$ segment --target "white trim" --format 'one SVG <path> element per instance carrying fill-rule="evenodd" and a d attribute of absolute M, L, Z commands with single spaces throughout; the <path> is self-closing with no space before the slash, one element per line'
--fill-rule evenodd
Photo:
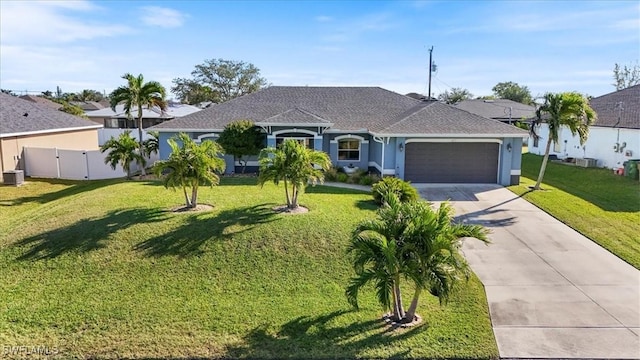
<path fill-rule="evenodd" d="M 78 127 L 68 128 L 52 129 L 21 132 L 0 134 L 0 138 L 18 137 L 19 136 L 33 135 L 46 134 L 62 132 L 67 132 L 83 130 L 91 130 L 95 129 L 104 128 L 104 125 L 93 125 L 89 126 Z"/>
<path fill-rule="evenodd" d="M 471 138 L 455 139 L 457 138 L 441 139 L 423 139 L 418 138 L 418 139 L 405 139 L 405 145 L 409 143 L 495 143 L 502 144 L 504 140 L 498 139 Z"/>
<path fill-rule="evenodd" d="M 519 169 L 514 169 L 510 170 L 510 175 L 519 175 L 517 176 L 521 175 L 521 170 Z"/>
<path fill-rule="evenodd" d="M 372 161 L 371 160 L 368 164 L 369 167 L 373 167 L 377 169 L 382 175 L 395 175 L 395 169 L 386 169 L 383 171 L 381 166 L 376 162 Z"/>
<path fill-rule="evenodd" d="M 374 136 L 381 137 L 396 137 L 417 138 L 415 137 L 424 138 L 478 138 L 480 135 L 483 138 L 527 138 L 530 136 L 527 134 L 514 134 L 516 133 L 508 134 L 454 134 L 456 133 L 448 134 L 422 134 L 418 133 L 396 134 L 383 134 L 371 132 L 370 134 Z"/>
<path fill-rule="evenodd" d="M 343 135 L 345 136 L 340 136 L 336 137 L 337 141 L 331 141 L 331 143 L 337 144 L 341 141 L 351 141 L 355 140 L 358 141 L 358 149 L 340 149 L 337 145 L 337 153 L 338 161 L 351 162 L 360 162 L 362 157 L 362 144 L 364 143 L 368 144 L 368 141 L 363 140 L 363 138 L 359 136 Z M 345 160 L 339 160 L 339 156 L 340 151 L 354 151 L 356 150 L 358 151 L 358 160 L 351 159 Z"/>
<path fill-rule="evenodd" d="M 201 140 L 206 137 L 209 138 L 215 138 L 219 137 L 219 134 L 213 133 L 206 133 L 208 134 L 199 135 L 195 141 L 199 143 L 203 141 Z"/>
<path fill-rule="evenodd" d="M 219 133 L 223 131 L 225 129 L 177 129 L 159 128 L 155 128 L 151 127 L 144 130 L 150 130 L 160 132 L 169 132 L 184 133 L 205 132 L 214 132 Z"/>
<path fill-rule="evenodd" d="M 284 133 L 303 133 L 311 135 L 314 135 L 314 139 L 315 139 L 315 137 L 323 138 L 317 134 L 319 133 L 310 130 L 293 128 L 291 129 L 287 129 L 275 131 L 271 132 L 273 136 L 277 136 Z"/>
<path fill-rule="evenodd" d="M 356 139 L 360 141 L 362 143 L 367 144 L 370 142 L 363 137 L 358 135 L 348 134 L 344 134 L 346 135 L 341 135 L 334 138 L 329 142 L 332 143 L 336 143 L 341 140 L 350 139 Z"/>
<path fill-rule="evenodd" d="M 256 122 L 255 125 L 260 127 L 265 126 L 271 127 L 278 126 L 285 127 L 289 127 L 293 125 L 297 126 L 308 127 L 327 127 L 333 125 L 332 123 L 276 123 L 260 122 Z"/>

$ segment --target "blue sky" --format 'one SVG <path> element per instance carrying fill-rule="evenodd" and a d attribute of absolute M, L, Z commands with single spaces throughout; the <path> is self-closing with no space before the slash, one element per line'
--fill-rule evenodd
<path fill-rule="evenodd" d="M 545 93 L 574 90 L 594 96 L 612 92 L 612 70 L 615 63 L 633 65 L 640 59 L 640 1 L 569 2 L 479 1 L 279 1 L 21 1 L 1 0 L 0 5 L 0 87 L 18 92 L 53 90 L 59 85 L 64 92 L 76 92 L 86 88 L 109 92 L 124 82 L 119 77 L 125 73 L 143 73 L 147 80 L 157 80 L 170 89 L 172 78 L 189 76 L 195 65 L 207 59 L 220 58 L 254 63 L 271 85 L 378 86 L 401 93 L 427 93 L 428 47 L 434 46 L 433 60 L 438 65 L 432 81 L 432 92 L 436 95 L 452 87 L 468 88 L 475 96 L 491 95 L 491 89 L 497 82 L 512 81 L 528 86 L 534 96 Z"/>

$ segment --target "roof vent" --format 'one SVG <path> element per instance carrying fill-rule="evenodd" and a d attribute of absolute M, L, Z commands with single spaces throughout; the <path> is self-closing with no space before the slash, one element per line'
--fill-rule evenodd
<path fill-rule="evenodd" d="M 492 103 L 495 101 L 491 99 L 485 99 L 484 102 L 487 103 Z"/>

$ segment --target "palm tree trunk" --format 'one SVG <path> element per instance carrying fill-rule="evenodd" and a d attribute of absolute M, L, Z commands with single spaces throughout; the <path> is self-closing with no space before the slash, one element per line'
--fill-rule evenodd
<path fill-rule="evenodd" d="M 185 199 L 185 206 L 188 207 L 190 206 L 190 199 L 189 199 L 186 186 L 183 185 L 183 191 Z"/>
<path fill-rule="evenodd" d="M 144 156 L 143 146 L 142 125 L 142 106 L 138 106 L 138 125 L 139 145 L 139 149 L 140 155 Z M 141 176 L 145 176 L 146 174 L 145 165 L 142 163 L 140 163 L 141 169 Z"/>
<path fill-rule="evenodd" d="M 422 289 L 421 287 L 417 286 L 416 287 L 415 292 L 409 308 L 404 317 L 404 322 L 409 323 L 413 321 L 414 320 L 418 304 L 419 297 L 421 293 Z"/>
<path fill-rule="evenodd" d="M 286 197 L 287 207 L 290 207 L 291 205 L 291 201 L 290 201 L 288 185 L 286 178 L 284 178 L 284 183 L 285 193 Z"/>
<path fill-rule="evenodd" d="M 290 207 L 292 209 L 294 209 L 298 207 L 298 188 L 296 184 L 294 182 L 292 185 L 292 201 Z"/>
<path fill-rule="evenodd" d="M 197 206 L 198 188 L 198 183 L 197 181 L 192 184 L 192 188 L 191 205 L 190 207 L 194 208 Z"/>
<path fill-rule="evenodd" d="M 552 139 L 550 135 L 546 146 L 545 152 L 537 181 L 534 187 L 534 190 L 539 190 L 542 181 L 545 173 L 552 141 Z"/>
<path fill-rule="evenodd" d="M 402 318 L 400 315 L 401 312 L 398 303 L 397 293 L 395 291 L 395 282 L 393 285 L 392 297 L 393 305 L 392 312 L 393 310 L 393 315 L 392 320 L 397 322 L 401 320 Z"/>
<path fill-rule="evenodd" d="M 397 306 L 398 308 L 398 320 L 400 320 L 405 317 L 403 316 L 405 315 L 404 310 L 401 294 L 400 285 L 400 278 L 398 274 L 394 282 L 394 288 L 393 290 L 396 295 Z"/>
<path fill-rule="evenodd" d="M 240 157 L 239 158 L 239 162 L 241 162 L 242 166 L 242 174 L 244 174 L 246 169 L 247 161 L 248 160 L 243 160 L 242 156 Z"/>

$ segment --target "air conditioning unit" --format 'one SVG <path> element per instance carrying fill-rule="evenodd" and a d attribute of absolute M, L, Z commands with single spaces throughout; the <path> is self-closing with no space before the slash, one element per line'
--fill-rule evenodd
<path fill-rule="evenodd" d="M 24 182 L 24 174 L 23 170 L 11 170 L 3 172 L 3 181 L 5 185 L 10 185 L 19 186 L 23 184 Z"/>
<path fill-rule="evenodd" d="M 576 160 L 576 166 L 585 167 L 585 168 L 590 167 L 597 167 L 597 159 L 589 158 L 579 158 L 574 160 Z"/>

